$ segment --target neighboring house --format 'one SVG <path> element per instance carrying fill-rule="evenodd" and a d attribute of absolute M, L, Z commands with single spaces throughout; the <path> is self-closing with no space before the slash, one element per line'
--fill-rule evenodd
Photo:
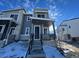
<path fill-rule="evenodd" d="M 66 41 L 74 41 L 79 40 L 79 18 L 72 18 L 74 19 L 64 20 L 57 29 L 57 30 L 58 36 L 57 34 L 58 38 L 58 39 Z"/>
<path fill-rule="evenodd" d="M 2 11 L 2 12 L 0 12 L 0 26 L 2 26 L 2 24 L 5 26 L 5 28 L 3 30 L 2 36 L 0 36 L 0 42 L 4 42 L 5 41 L 6 44 L 7 44 L 14 41 L 13 40 L 19 40 L 20 32 L 21 32 L 22 22 L 24 20 L 22 19 L 23 18 L 23 14 L 27 12 L 24 9 L 7 10 L 7 11 Z M 14 37 L 15 39 L 12 39 L 13 38 L 13 36 L 10 35 L 11 34 L 11 32 L 14 32 L 15 35 Z M 12 24 L 12 26 L 11 26 L 11 24 L 9 24 L 10 21 L 12 23 L 12 22 L 16 22 Z M 17 24 L 15 28 L 15 24 Z M 8 29 L 6 29 L 6 26 Z M 2 28 L 0 28 L 0 31 Z M 13 28 L 12 26 L 14 26 Z M 1 23 L 3 23 L 1 24 Z M 9 27 L 9 28 L 8 27 Z M 10 38 L 10 39 L 9 39 Z"/>
<path fill-rule="evenodd" d="M 20 39 L 22 40 L 26 40 L 30 39 L 31 35 L 32 33 L 33 35 L 33 39 L 36 40 L 40 40 L 42 35 L 43 40 L 44 39 L 49 39 L 50 38 L 49 33 L 49 26 L 52 25 L 52 21 L 49 17 L 48 14 L 48 10 L 46 9 L 34 9 L 34 10 L 33 14 L 26 14 L 28 13 L 24 14 L 23 19 L 23 23 L 21 31 L 21 32 L 20 36 L 21 34 Z"/>
<path fill-rule="evenodd" d="M 5 32 L 4 36 L 1 36 L 0 37 L 1 39 L 0 40 L 4 40 L 4 39 L 9 42 L 6 43 L 6 44 L 10 43 L 12 41 L 13 43 L 13 40 L 28 40 L 32 37 L 30 36 L 33 35 L 33 39 L 36 40 L 40 40 L 42 36 L 43 39 L 50 39 L 49 30 L 49 26 L 51 26 L 53 22 L 52 21 L 49 17 L 48 10 L 46 9 L 34 9 L 34 10 L 33 14 L 29 14 L 23 9 L 17 9 L 13 10 L 9 10 L 0 12 L 0 19 L 1 17 L 0 22 L 4 17 L 5 19 L 4 20 L 11 20 L 9 19 L 13 20 L 12 19 L 16 22 L 12 24 L 14 25 L 12 27 L 9 23 L 9 27 L 10 26 L 8 30 L 7 29 L 5 30 L 6 34 Z M 12 39 L 13 35 L 10 40 L 9 38 L 10 34 L 10 32 L 11 32 L 12 32 L 15 34 L 14 39 Z M 3 37 L 7 34 L 7 36 L 6 37 L 8 38 L 5 38 Z M 2 31 L 4 32 L 4 28 Z M 5 22 L 7 21 L 3 21 Z"/>

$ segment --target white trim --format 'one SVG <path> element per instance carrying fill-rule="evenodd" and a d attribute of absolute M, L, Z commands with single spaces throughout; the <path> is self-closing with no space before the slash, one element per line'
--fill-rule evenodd
<path fill-rule="evenodd" d="M 4 33 L 3 32 L 5 28 L 5 25 L 1 25 L 0 26 L 2 26 L 2 28 L 0 33 Z"/>
<path fill-rule="evenodd" d="M 11 27 L 9 33 L 10 36 L 11 29 L 14 28 L 14 33 L 11 34 L 15 34 L 15 27 Z"/>
<path fill-rule="evenodd" d="M 40 33 L 41 29 L 40 25 L 34 25 L 34 40 L 40 40 L 40 35 L 41 31 Z M 35 39 L 35 27 L 39 27 L 39 39 Z"/>
<path fill-rule="evenodd" d="M 27 21 L 31 21 L 29 20 L 28 20 L 30 17 L 31 16 L 27 16 L 27 17 Z"/>
<path fill-rule="evenodd" d="M 43 35 L 44 33 L 44 29 L 47 29 L 47 35 L 48 33 L 48 27 L 43 27 Z"/>
<path fill-rule="evenodd" d="M 53 20 L 47 18 L 43 18 L 33 17 L 29 17 L 32 19 L 42 20 L 46 20 L 51 21 Z"/>
<path fill-rule="evenodd" d="M 18 15 L 17 18 L 17 20 L 15 20 L 13 17 L 13 19 L 18 22 L 18 21 L 19 14 L 17 13 L 11 13 L 9 17 L 12 18 L 11 15 Z"/>
<path fill-rule="evenodd" d="M 27 27 L 26 26 L 25 32 L 26 33 L 23 35 L 28 36 L 30 35 L 30 27 Z M 28 34 L 26 34 L 27 30 L 26 29 L 28 28 L 29 30 Z"/>

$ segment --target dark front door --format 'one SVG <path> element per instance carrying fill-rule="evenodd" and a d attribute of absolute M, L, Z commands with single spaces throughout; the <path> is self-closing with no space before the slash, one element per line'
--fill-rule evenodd
<path fill-rule="evenodd" d="M 35 39 L 39 39 L 39 26 L 35 26 Z"/>

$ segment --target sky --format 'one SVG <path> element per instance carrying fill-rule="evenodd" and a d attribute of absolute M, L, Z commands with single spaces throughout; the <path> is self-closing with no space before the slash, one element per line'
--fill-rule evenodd
<path fill-rule="evenodd" d="M 19 8 L 23 8 L 30 13 L 32 13 L 33 9 L 36 8 L 47 8 L 49 11 L 49 15 L 52 20 L 55 20 L 55 26 L 58 26 L 63 20 L 67 20 L 73 18 L 79 17 L 79 0 L 0 0 L 0 11 L 4 10 L 13 9 Z"/>

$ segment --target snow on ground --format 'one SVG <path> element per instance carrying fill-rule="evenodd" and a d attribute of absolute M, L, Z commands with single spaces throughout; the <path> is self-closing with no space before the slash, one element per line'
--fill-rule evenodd
<path fill-rule="evenodd" d="M 23 44 L 25 43 L 21 41 L 18 42 L 15 42 L 10 44 L 3 48 L 0 48 L 0 58 L 3 57 L 7 58 L 11 58 L 14 57 L 12 58 L 21 57 L 25 57 L 27 50 L 27 46 Z"/>
<path fill-rule="evenodd" d="M 47 46 L 49 45 L 45 45 L 44 44 L 43 49 L 45 53 L 47 58 L 64 58 L 64 57 L 55 47 Z"/>

